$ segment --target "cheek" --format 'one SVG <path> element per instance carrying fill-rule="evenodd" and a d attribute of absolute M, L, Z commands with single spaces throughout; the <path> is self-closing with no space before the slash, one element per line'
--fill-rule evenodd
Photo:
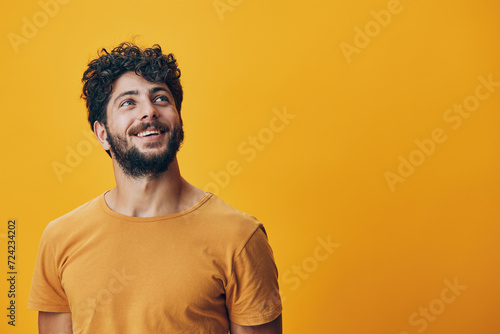
<path fill-rule="evenodd" d="M 113 119 L 111 124 L 110 125 L 108 121 L 108 127 L 111 132 L 115 134 L 117 134 L 121 136 L 127 135 L 130 128 L 133 123 L 132 120 L 130 120 L 126 118 L 122 118 L 120 119 Z"/>
<path fill-rule="evenodd" d="M 168 113 L 167 117 L 169 122 L 170 122 L 173 124 L 178 123 L 182 124 L 182 119 L 179 114 L 175 108 L 172 108 L 171 112 Z"/>

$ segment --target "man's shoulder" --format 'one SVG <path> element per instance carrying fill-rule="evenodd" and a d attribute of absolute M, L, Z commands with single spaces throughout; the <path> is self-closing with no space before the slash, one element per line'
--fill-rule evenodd
<path fill-rule="evenodd" d="M 89 217 L 95 214 L 95 213 L 99 208 L 99 202 L 102 196 L 102 194 L 79 206 L 67 213 L 51 221 L 47 226 L 45 230 L 44 234 L 65 233 L 72 229 L 76 226 L 81 225 L 81 222 L 88 221 Z"/>
<path fill-rule="evenodd" d="M 212 229 L 218 233 L 223 233 L 227 235 L 231 235 L 233 238 L 237 237 L 245 239 L 252 235 L 256 230 L 260 228 L 265 231 L 263 225 L 256 217 L 245 212 L 241 211 L 214 194 L 213 193 L 207 206 L 204 210 L 199 211 L 204 213 L 204 225 L 208 228 Z"/>

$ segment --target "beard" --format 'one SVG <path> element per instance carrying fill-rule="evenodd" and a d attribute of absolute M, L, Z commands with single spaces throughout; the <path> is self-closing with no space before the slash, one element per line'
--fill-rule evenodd
<path fill-rule="evenodd" d="M 184 132 L 181 125 L 177 125 L 172 129 L 170 129 L 171 133 L 167 146 L 164 151 L 156 154 L 143 154 L 136 146 L 128 147 L 126 138 L 119 135 L 113 135 L 105 124 L 108 135 L 108 142 L 116 160 L 126 175 L 135 178 L 147 177 L 149 179 L 154 179 L 158 177 L 167 170 L 169 166 L 175 158 L 184 138 Z M 144 125 L 147 126 L 153 126 L 160 127 L 157 121 Z M 161 144 L 157 142 L 153 142 L 148 146 L 152 148 Z"/>

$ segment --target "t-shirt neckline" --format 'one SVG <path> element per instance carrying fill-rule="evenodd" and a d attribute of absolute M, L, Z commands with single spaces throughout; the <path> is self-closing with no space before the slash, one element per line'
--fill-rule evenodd
<path fill-rule="evenodd" d="M 99 198 L 99 202 L 101 207 L 105 213 L 115 218 L 122 220 L 134 222 L 149 222 L 170 219 L 175 218 L 186 215 L 198 209 L 210 199 L 214 196 L 211 192 L 206 192 L 204 196 L 195 204 L 191 207 L 185 210 L 181 211 L 177 213 L 160 216 L 146 217 L 139 217 L 129 216 L 116 212 L 109 208 L 109 207 L 105 200 L 105 194 L 110 190 L 106 190 Z"/>

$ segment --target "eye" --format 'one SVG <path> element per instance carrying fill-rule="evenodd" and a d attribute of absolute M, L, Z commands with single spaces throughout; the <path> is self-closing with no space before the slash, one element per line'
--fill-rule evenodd
<path fill-rule="evenodd" d="M 164 95 L 161 95 L 157 97 L 154 100 L 154 102 L 169 102 L 169 101 L 168 97 Z"/>
<path fill-rule="evenodd" d="M 132 105 L 134 101 L 129 99 L 127 100 L 126 100 L 120 104 L 120 107 L 128 106 Z"/>

